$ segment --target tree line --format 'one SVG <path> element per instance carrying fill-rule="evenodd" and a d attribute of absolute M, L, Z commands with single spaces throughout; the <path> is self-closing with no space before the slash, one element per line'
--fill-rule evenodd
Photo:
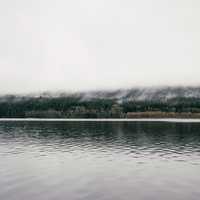
<path fill-rule="evenodd" d="M 31 98 L 32 97 L 18 100 L 11 98 L 5 101 L 0 101 L 0 118 L 22 118 L 26 117 L 47 118 L 122 118 L 127 117 L 127 114 L 138 112 L 163 112 L 186 113 L 200 113 L 200 99 L 196 98 L 175 98 L 164 101 L 154 100 L 145 100 L 141 101 L 133 100 L 130 101 L 122 100 L 120 102 L 116 99 L 94 99 L 84 100 L 79 97 L 49 97 L 47 98 L 43 97 Z"/>

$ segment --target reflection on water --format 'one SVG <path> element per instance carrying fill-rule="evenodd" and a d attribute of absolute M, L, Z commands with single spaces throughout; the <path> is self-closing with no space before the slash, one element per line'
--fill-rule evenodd
<path fill-rule="evenodd" d="M 0 158 L 1 162 L 0 169 L 0 200 L 19 200 L 26 199 L 35 200 L 56 199 L 63 200 L 67 199 L 72 200 L 114 200 L 118 199 L 127 200 L 135 199 L 162 200 L 174 199 L 187 200 L 195 200 L 199 199 L 200 193 L 199 187 L 200 183 L 200 123 L 178 123 L 156 122 L 0 122 Z"/>

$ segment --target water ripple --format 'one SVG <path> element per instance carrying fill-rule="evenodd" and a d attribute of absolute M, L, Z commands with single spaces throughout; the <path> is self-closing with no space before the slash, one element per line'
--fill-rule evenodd
<path fill-rule="evenodd" d="M 0 170 L 0 199 L 5 200 L 37 199 L 38 200 L 52 199 L 88 200 L 98 199 L 102 200 L 115 199 L 147 199 L 179 199 L 183 200 L 188 199 L 196 200 L 199 199 L 200 193 L 197 186 L 200 184 L 200 177 L 198 176 L 200 169 L 200 124 L 196 123 L 195 124 L 151 122 L 0 122 L 0 157 L 1 161 Z"/>

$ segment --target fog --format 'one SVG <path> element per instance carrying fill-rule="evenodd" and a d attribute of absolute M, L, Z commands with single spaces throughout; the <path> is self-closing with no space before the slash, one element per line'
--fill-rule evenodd
<path fill-rule="evenodd" d="M 71 91 L 128 88 L 142 86 L 155 86 L 200 85 L 200 61 L 199 57 L 200 47 L 200 25 L 199 21 L 200 17 L 200 0 L 82 0 L 7 0 L 0 3 L 0 93 L 16 93 L 39 92 L 48 90 L 55 91 Z"/>

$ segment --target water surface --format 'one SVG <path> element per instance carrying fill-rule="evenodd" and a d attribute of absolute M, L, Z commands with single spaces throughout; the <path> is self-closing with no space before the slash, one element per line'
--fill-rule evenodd
<path fill-rule="evenodd" d="M 176 200 L 199 200 L 200 194 L 200 123 L 156 122 L 141 122 L 137 121 L 133 122 L 89 121 L 73 121 L 64 122 L 54 121 L 0 121 L 0 200 L 22 200 L 26 199 L 33 200 L 133 200 L 167 200 L 171 199 Z"/>

